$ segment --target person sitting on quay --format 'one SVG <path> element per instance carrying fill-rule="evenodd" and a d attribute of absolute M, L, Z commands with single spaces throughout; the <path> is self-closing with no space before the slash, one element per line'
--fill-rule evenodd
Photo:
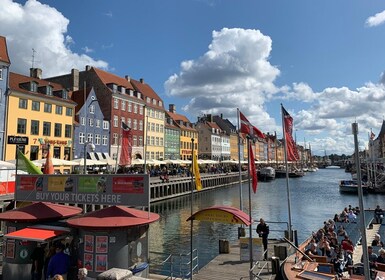
<path fill-rule="evenodd" d="M 381 242 L 381 237 L 378 233 L 376 234 L 375 235 L 374 240 L 373 240 L 371 245 L 374 246 L 379 246 L 383 247 L 384 245 L 382 241 Z"/>
<path fill-rule="evenodd" d="M 376 268 L 376 264 L 378 256 L 373 252 L 373 248 L 372 246 L 368 246 L 368 255 L 369 265 L 371 269 L 375 269 Z M 363 254 L 361 257 L 361 261 L 363 264 Z"/>
<path fill-rule="evenodd" d="M 378 252 L 378 256 L 376 262 L 378 263 L 385 264 L 385 250 L 384 248 L 380 248 Z"/>
<path fill-rule="evenodd" d="M 345 235 L 344 239 L 341 242 L 341 248 L 348 254 L 353 254 L 354 248 L 353 242 L 350 239 L 348 235 Z"/>
<path fill-rule="evenodd" d="M 334 216 L 333 220 L 335 223 L 340 222 L 340 216 L 336 213 Z"/>
<path fill-rule="evenodd" d="M 346 234 L 345 228 L 341 225 L 340 225 L 337 231 L 337 235 L 340 236 L 345 236 Z"/>
<path fill-rule="evenodd" d="M 384 213 L 382 209 L 381 209 L 379 205 L 378 204 L 375 210 L 374 209 L 374 214 L 376 221 L 377 224 L 382 224 L 382 221 Z"/>
<path fill-rule="evenodd" d="M 350 210 L 348 214 L 348 221 L 351 223 L 357 223 L 357 215 L 352 211 L 354 210 Z"/>
<path fill-rule="evenodd" d="M 340 221 L 343 222 L 348 222 L 348 209 L 345 207 L 343 211 L 341 212 L 340 217 Z"/>

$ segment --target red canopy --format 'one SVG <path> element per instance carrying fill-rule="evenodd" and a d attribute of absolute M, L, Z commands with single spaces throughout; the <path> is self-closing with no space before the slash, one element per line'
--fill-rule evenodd
<path fill-rule="evenodd" d="M 249 226 L 253 220 L 247 214 L 240 210 L 236 208 L 228 206 L 213 206 L 208 208 L 200 210 L 192 215 L 186 220 L 199 220 L 204 221 L 224 223 L 233 224 L 243 224 Z"/>
<path fill-rule="evenodd" d="M 67 220 L 68 225 L 75 227 L 86 228 L 96 228 L 101 229 L 123 227 L 129 227 L 141 225 L 149 224 L 158 220 L 159 216 L 158 214 L 127 207 L 121 206 L 113 206 L 96 211 L 92 212 L 86 214 L 81 217 L 78 217 Z"/>
<path fill-rule="evenodd" d="M 0 220 L 12 221 L 25 222 L 31 222 L 52 220 L 56 220 L 70 217 L 81 213 L 82 209 L 78 207 L 56 204 L 48 202 L 37 202 L 22 208 L 8 211 L 0 213 Z"/>
<path fill-rule="evenodd" d="M 34 241 L 39 242 L 43 242 L 60 235 L 68 233 L 67 231 L 62 230 L 58 230 L 39 228 L 26 228 L 16 231 L 15 231 L 5 235 L 6 238 L 16 239 L 23 240 Z"/>

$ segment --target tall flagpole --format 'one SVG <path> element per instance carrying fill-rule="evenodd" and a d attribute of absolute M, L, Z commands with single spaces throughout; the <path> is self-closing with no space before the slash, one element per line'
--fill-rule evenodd
<path fill-rule="evenodd" d="M 238 167 L 239 171 L 239 187 L 240 205 L 240 210 L 243 211 L 243 204 L 242 185 L 242 180 L 241 155 L 241 146 L 240 127 L 240 121 L 239 110 L 237 107 L 237 112 L 238 130 L 238 151 L 239 163 Z"/>
<path fill-rule="evenodd" d="M 288 210 L 288 222 L 289 240 L 293 241 L 292 236 L 292 229 L 291 210 L 290 194 L 289 179 L 289 172 L 287 154 L 287 141 L 286 136 L 285 123 L 282 104 L 281 104 L 282 124 L 283 131 L 284 147 L 284 157 L 286 169 L 286 184 L 287 190 Z"/>
<path fill-rule="evenodd" d="M 248 149 L 247 147 L 248 155 L 248 182 L 249 188 L 248 186 L 249 204 L 249 217 L 250 221 L 249 232 L 249 245 L 250 265 L 250 272 L 249 270 L 250 276 L 250 280 L 254 279 L 253 278 L 252 270 L 253 266 L 253 254 L 252 231 L 252 223 L 251 204 L 251 185 L 250 160 L 250 141 L 249 137 L 247 137 L 247 141 Z"/>
<path fill-rule="evenodd" d="M 194 151 L 194 138 L 191 138 L 192 148 L 191 147 L 192 153 L 192 157 L 191 176 L 191 217 L 193 214 L 193 205 L 194 189 L 193 191 L 194 183 L 194 162 L 195 158 Z M 190 279 L 193 279 L 193 219 L 191 219 L 190 222 Z"/>

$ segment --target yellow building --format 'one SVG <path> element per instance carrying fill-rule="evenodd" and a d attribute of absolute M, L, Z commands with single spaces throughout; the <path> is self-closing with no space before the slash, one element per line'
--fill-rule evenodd
<path fill-rule="evenodd" d="M 9 83 L 10 87 L 6 121 L 6 137 L 11 136 L 21 136 L 28 139 L 28 144 L 20 146 L 19 149 L 31 160 L 41 159 L 46 157 L 48 145 L 50 149 L 53 158 L 65 159 L 69 160 L 72 159 L 72 140 L 75 102 L 70 99 L 67 90 L 58 84 L 47 82 L 41 78 L 41 69 L 32 69 L 30 77 L 14 73 L 10 73 Z M 11 160 L 16 158 L 16 145 L 11 144 L 7 144 L 5 148 L 5 160 Z"/>

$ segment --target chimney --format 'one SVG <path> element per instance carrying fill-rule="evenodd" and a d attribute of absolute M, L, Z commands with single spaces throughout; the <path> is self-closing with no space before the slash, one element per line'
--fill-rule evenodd
<path fill-rule="evenodd" d="M 87 71 L 91 70 L 92 66 L 88 65 L 85 66 L 85 71 Z"/>
<path fill-rule="evenodd" d="M 72 69 L 71 72 L 72 91 L 76 91 L 79 90 L 79 70 L 77 69 Z"/>
<path fill-rule="evenodd" d="M 42 69 L 38 68 L 30 68 L 30 77 L 40 79 L 42 79 Z"/>
<path fill-rule="evenodd" d="M 223 114 L 221 112 L 220 117 L 222 120 L 223 118 Z"/>
<path fill-rule="evenodd" d="M 144 79 L 142 78 L 140 78 L 140 83 L 144 84 Z"/>
<path fill-rule="evenodd" d="M 207 116 L 206 117 L 208 122 L 213 122 L 213 119 L 212 114 L 207 114 Z"/>
<path fill-rule="evenodd" d="M 175 104 L 169 104 L 169 112 L 174 113 L 176 113 L 176 108 Z"/>
<path fill-rule="evenodd" d="M 130 76 L 126 75 L 125 74 L 125 78 L 129 83 L 130 81 Z"/>

